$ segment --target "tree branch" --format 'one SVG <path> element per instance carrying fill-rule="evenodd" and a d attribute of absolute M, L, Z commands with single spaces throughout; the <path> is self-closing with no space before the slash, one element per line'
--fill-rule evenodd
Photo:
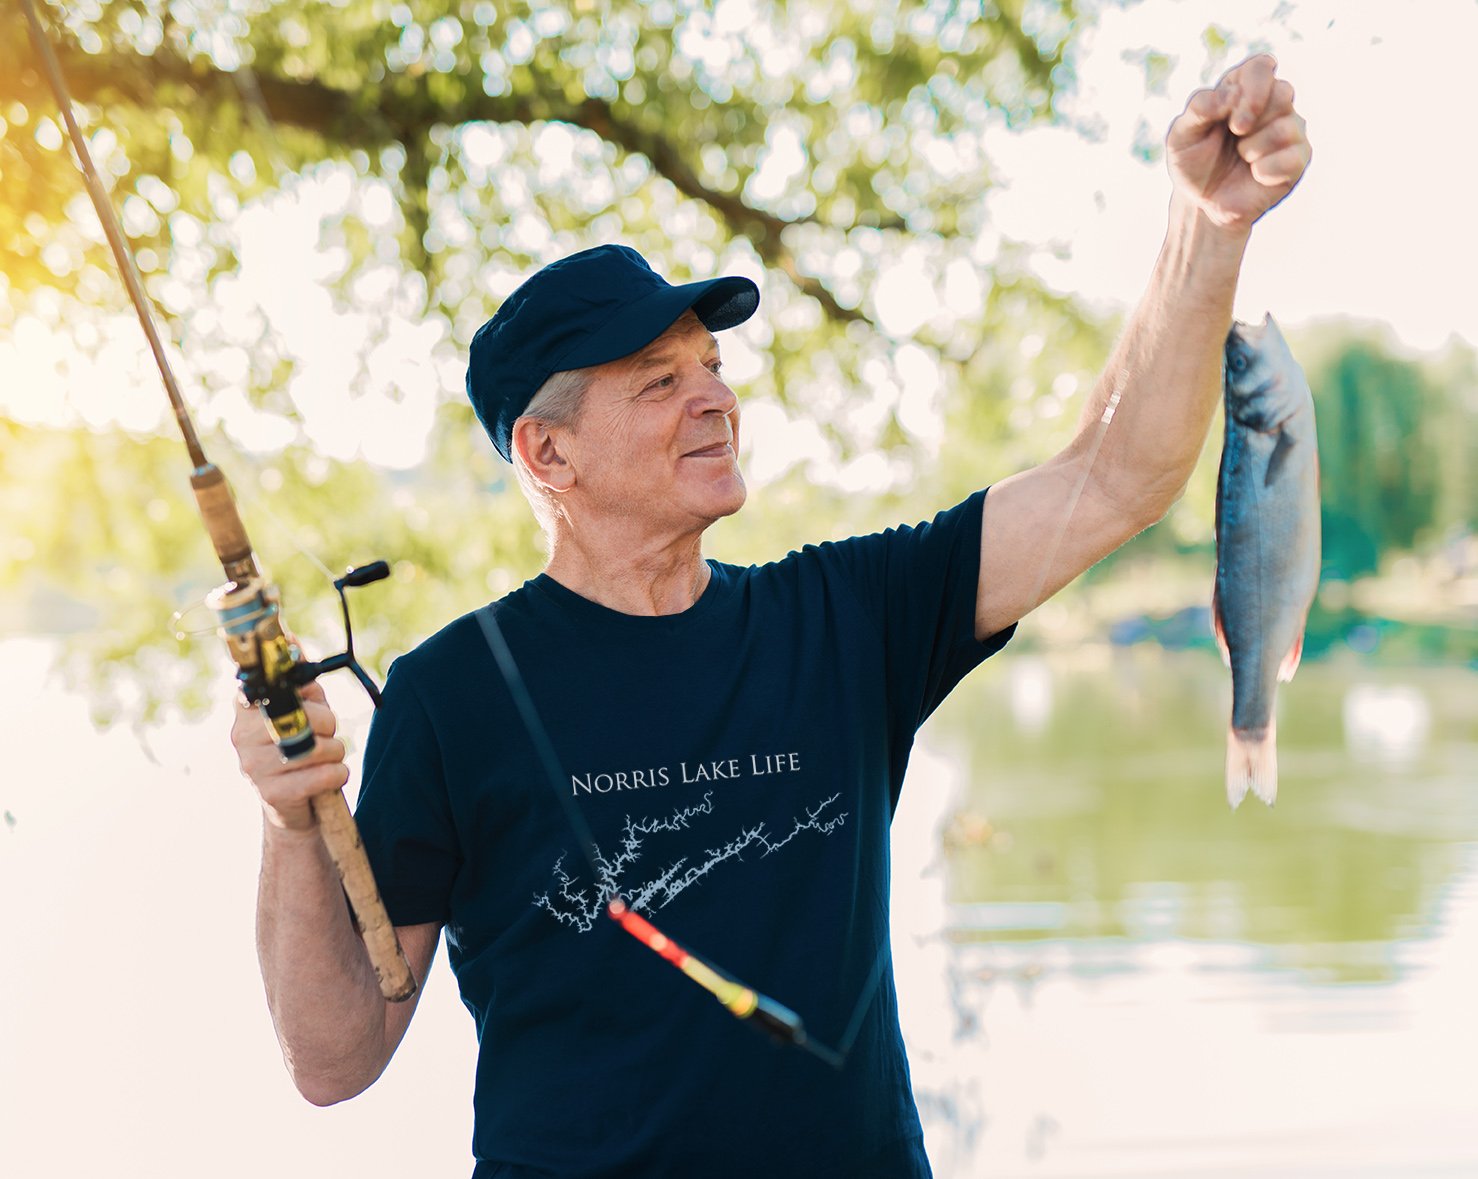
<path fill-rule="evenodd" d="M 799 290 L 818 301 L 828 316 L 841 322 L 870 321 L 861 311 L 842 307 L 817 277 L 801 273 L 781 234 L 792 225 L 817 223 L 815 218 L 786 219 L 746 203 L 739 195 L 706 186 L 664 134 L 619 116 L 608 102 L 588 97 L 576 104 L 543 94 L 491 96 L 470 88 L 464 102 L 436 103 L 407 75 L 396 75 L 389 84 L 355 94 L 317 81 L 257 72 L 255 90 L 273 123 L 313 132 L 333 142 L 362 149 L 424 138 L 434 126 L 481 122 L 530 124 L 539 121 L 559 121 L 587 129 L 624 151 L 644 156 L 655 170 L 684 195 L 710 206 L 736 235 L 749 239 L 764 262 L 784 272 Z M 64 42 L 57 47 L 75 99 L 84 103 L 122 102 L 149 110 L 204 103 L 213 106 L 245 101 L 237 77 L 200 57 L 188 60 L 165 48 L 147 56 L 117 49 L 106 55 L 89 55 Z M 0 95 L 46 110 L 51 102 L 38 73 L 25 68 L 0 83 Z M 901 220 L 881 227 L 902 228 Z"/>

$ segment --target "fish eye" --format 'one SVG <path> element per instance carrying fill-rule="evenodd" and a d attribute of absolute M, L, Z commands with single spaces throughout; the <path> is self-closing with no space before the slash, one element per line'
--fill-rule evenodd
<path fill-rule="evenodd" d="M 1239 350 L 1233 350 L 1228 357 L 1228 366 L 1231 371 L 1238 374 L 1245 372 L 1248 366 L 1248 356 Z"/>

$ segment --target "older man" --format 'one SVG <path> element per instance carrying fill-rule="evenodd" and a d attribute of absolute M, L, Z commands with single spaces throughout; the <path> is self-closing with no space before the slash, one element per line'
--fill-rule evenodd
<path fill-rule="evenodd" d="M 1209 427 L 1236 280 L 1252 223 L 1293 188 L 1310 159 L 1302 122 L 1270 58 L 1257 57 L 1193 97 L 1166 140 L 1174 187 L 1167 238 L 1150 283 L 1064 452 L 917 526 L 804 549 L 768 566 L 741 568 L 704 559 L 702 533 L 746 499 L 738 460 L 739 404 L 722 377 L 717 333 L 754 313 L 758 291 L 742 278 L 669 286 L 628 248 L 604 245 L 545 267 L 515 292 L 472 342 L 468 393 L 501 454 L 512 462 L 551 540 L 545 572 L 487 608 L 452 623 L 393 666 L 367 748 L 359 820 L 388 907 L 418 977 L 425 976 L 441 931 L 478 1031 L 475 1176 L 927 1176 L 887 958 L 888 828 L 916 729 L 966 672 L 1004 644 L 1018 618 L 1163 513 L 1183 489 Z M 310 759 L 282 764 L 258 721 L 243 712 L 232 734 L 266 811 L 258 944 L 272 1012 L 294 1082 L 316 1104 L 346 1100 L 374 1082 L 396 1048 L 415 1008 L 383 1002 L 312 823 L 308 799 L 347 780 L 332 714 L 314 690 L 308 708 L 322 740 Z M 757 1037 L 601 914 L 609 893 L 799 1014 L 839 1068 Z M 516 685 L 493 655 L 487 617 L 506 638 L 523 683 Z M 544 718 L 560 776 L 520 709 L 531 699 Z"/>

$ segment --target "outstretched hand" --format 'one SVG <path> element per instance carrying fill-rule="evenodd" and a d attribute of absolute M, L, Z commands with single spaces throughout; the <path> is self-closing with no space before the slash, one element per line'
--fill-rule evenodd
<path fill-rule="evenodd" d="M 1182 114 L 1171 124 L 1166 141 L 1167 163 L 1178 194 L 1188 200 L 1216 226 L 1246 232 L 1257 219 L 1287 196 L 1302 176 L 1312 156 L 1303 118 L 1294 110 L 1292 85 L 1276 76 L 1276 60 L 1265 54 L 1250 58 L 1228 71 L 1214 88 L 1194 92 Z"/>

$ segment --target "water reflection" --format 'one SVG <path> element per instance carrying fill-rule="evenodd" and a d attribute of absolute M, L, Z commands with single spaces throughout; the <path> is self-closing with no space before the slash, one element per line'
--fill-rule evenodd
<path fill-rule="evenodd" d="M 1478 1105 L 1478 1082 L 1464 1075 L 1457 1090 L 1429 1080 L 1452 1072 L 1434 1023 L 1471 1024 L 1467 1001 L 1478 982 L 1478 954 L 1455 949 L 1462 930 L 1478 930 L 1477 680 L 1461 668 L 1381 672 L 1314 662 L 1280 693 L 1279 741 L 1284 784 L 1275 810 L 1229 813 L 1220 784 L 1230 688 L 1219 660 L 1193 653 L 1168 658 L 1133 649 L 1090 663 L 1032 659 L 1023 671 L 989 669 L 959 691 L 928 732 L 928 757 L 913 768 L 894 849 L 932 831 L 944 855 L 916 872 L 904 854 L 897 863 L 898 903 L 921 916 L 897 930 L 905 1022 L 937 1175 L 1313 1174 L 1312 1165 L 1347 1159 L 1393 1168 L 1368 1174 L 1422 1174 L 1421 1159 L 1459 1160 L 1478 1175 L 1478 1140 L 1466 1130 Z M 907 957 L 928 961 L 929 998 L 915 1003 Z M 932 901 L 918 907 L 912 893 L 925 880 Z"/>
<path fill-rule="evenodd" d="M 1190 655 L 1151 662 L 1130 652 L 1105 665 L 1028 673 L 1047 677 L 1055 703 L 1037 731 L 1023 731 L 1015 722 L 1020 680 L 1009 675 L 967 686 L 931 735 L 960 758 L 968 783 L 945 833 L 955 930 L 999 940 L 1062 934 L 1073 936 L 1239 938 L 1296 948 L 1400 939 L 1430 904 L 1433 888 L 1452 873 L 1454 840 L 1478 837 L 1478 814 L 1466 791 L 1455 797 L 1450 758 L 1472 755 L 1434 738 L 1434 717 L 1422 692 L 1409 686 L 1351 688 L 1346 675 L 1329 666 L 1309 666 L 1280 695 L 1279 734 L 1283 787 L 1276 810 L 1229 813 L 1219 789 L 1230 684 L 1216 659 Z M 1350 980 L 1388 977 L 1387 969 L 1356 953 L 1339 971 Z M 1474 682 L 1457 670 L 1450 708 Z M 1310 955 L 1310 968 L 1324 974 L 1336 954 Z M 1378 742 L 1385 756 L 1375 758 L 1363 742 Z"/>
<path fill-rule="evenodd" d="M 1040 734 L 1051 717 L 1053 704 L 1051 671 L 1047 660 L 1039 656 L 1027 655 L 1009 664 L 1007 680 L 1012 717 L 1019 731 L 1033 735 Z"/>
<path fill-rule="evenodd" d="M 1345 694 L 1342 711 L 1345 739 L 1350 752 L 1357 757 L 1373 759 L 1391 768 L 1404 768 L 1416 760 L 1427 740 L 1431 726 L 1431 710 L 1423 694 L 1416 688 L 1406 684 L 1381 685 L 1356 682 Z"/>

